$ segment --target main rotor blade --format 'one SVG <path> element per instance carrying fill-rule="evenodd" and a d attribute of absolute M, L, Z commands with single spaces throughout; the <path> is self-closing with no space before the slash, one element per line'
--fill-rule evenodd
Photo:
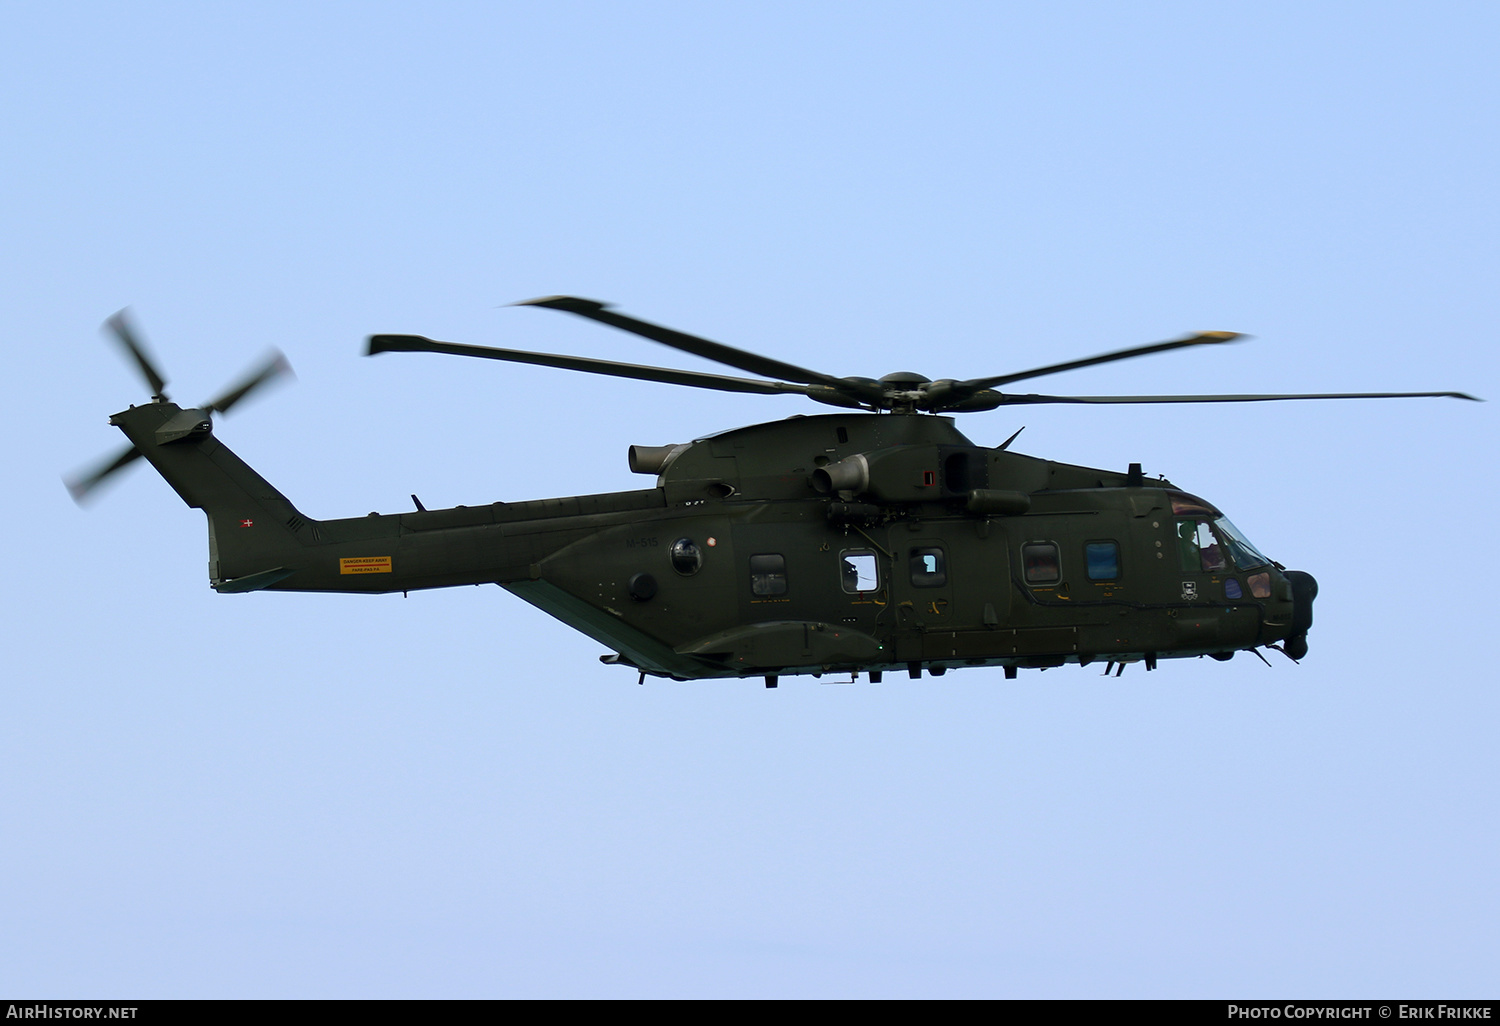
<path fill-rule="evenodd" d="M 1180 339 L 1106 353 L 1091 357 L 1042 367 L 1013 374 L 956 382 L 952 390 L 961 394 L 969 394 L 982 389 L 993 388 L 1017 381 L 1040 376 L 1198 345 L 1227 343 L 1246 337 L 1240 333 L 1223 331 L 1207 331 Z"/>
<path fill-rule="evenodd" d="M 874 398 L 880 394 L 878 387 L 872 393 L 866 386 L 777 360 L 613 312 L 608 305 L 597 301 L 568 296 L 551 296 L 511 304 L 537 306 L 569 312 L 636 334 L 686 352 L 748 372 L 802 383 L 822 385 L 842 393 L 865 398 Z"/>
<path fill-rule="evenodd" d="M 118 455 L 102 465 L 94 471 L 84 476 L 66 479 L 64 482 L 75 503 L 82 505 L 90 493 L 107 478 L 142 456 L 142 452 L 134 446 L 130 446 Z"/>
<path fill-rule="evenodd" d="M 723 391 L 762 394 L 803 394 L 822 401 L 830 401 L 825 389 L 810 385 L 747 379 L 665 368 L 628 364 L 571 356 L 502 349 L 444 342 L 413 335 L 374 335 L 369 337 L 367 355 L 375 355 L 384 352 L 430 352 L 560 368 L 604 375 L 682 385 Z"/>
<path fill-rule="evenodd" d="M 1447 397 L 1476 401 L 1484 401 L 1462 392 L 1401 392 L 1394 393 L 1257 394 L 1146 396 L 1065 396 L 1004 394 L 996 405 L 1045 404 L 1136 404 L 1249 402 L 1297 400 L 1414 398 Z M 984 397 L 975 396 L 976 401 Z"/>
<path fill-rule="evenodd" d="M 283 354 L 278 350 L 273 350 L 260 369 L 249 374 L 239 383 L 206 405 L 204 409 L 209 412 L 227 413 L 231 407 L 255 390 L 267 382 L 284 375 L 293 375 L 292 369 Z"/>
<path fill-rule="evenodd" d="M 105 325 L 134 358 L 152 390 L 152 395 L 165 397 L 164 387 L 166 382 L 146 355 L 144 348 L 128 321 L 128 308 L 119 311 L 106 320 Z"/>

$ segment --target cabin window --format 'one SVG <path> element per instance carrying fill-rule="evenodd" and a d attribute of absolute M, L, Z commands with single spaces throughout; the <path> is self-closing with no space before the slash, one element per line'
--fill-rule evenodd
<path fill-rule="evenodd" d="M 779 554 L 763 554 L 750 556 L 750 571 L 752 594 L 758 597 L 768 597 L 784 595 L 787 591 L 787 580 L 784 557 Z"/>
<path fill-rule="evenodd" d="M 1260 599 L 1269 599 L 1272 593 L 1271 580 L 1269 571 L 1248 576 L 1247 583 L 1253 597 Z"/>
<path fill-rule="evenodd" d="M 946 567 L 943 549 L 936 547 L 924 547 L 911 550 L 910 557 L 910 571 L 912 585 L 919 587 L 938 587 L 946 584 Z"/>
<path fill-rule="evenodd" d="M 1022 559 L 1026 583 L 1038 584 L 1055 583 L 1061 579 L 1058 546 L 1053 542 L 1033 542 L 1022 545 Z"/>
<path fill-rule="evenodd" d="M 875 554 L 867 551 L 849 551 L 841 555 L 841 580 L 843 591 L 852 594 L 858 594 L 872 592 L 878 589 L 877 563 Z"/>
<path fill-rule="evenodd" d="M 670 560 L 674 571 L 683 576 L 691 576 L 697 573 L 701 568 L 703 559 L 701 550 L 691 538 L 680 538 L 672 543 L 670 550 Z"/>
<path fill-rule="evenodd" d="M 1118 544 L 1113 541 L 1088 542 L 1085 546 L 1086 568 L 1087 578 L 1096 581 L 1113 581 L 1120 577 Z"/>
<path fill-rule="evenodd" d="M 1203 520 L 1179 520 L 1177 529 L 1182 570 L 1186 572 L 1200 571 L 1207 572 L 1223 571 L 1226 567 L 1224 555 L 1208 522 Z"/>
<path fill-rule="evenodd" d="M 1236 578 L 1230 577 L 1225 579 L 1224 584 L 1225 599 L 1236 600 L 1243 598 L 1243 592 L 1239 582 Z"/>

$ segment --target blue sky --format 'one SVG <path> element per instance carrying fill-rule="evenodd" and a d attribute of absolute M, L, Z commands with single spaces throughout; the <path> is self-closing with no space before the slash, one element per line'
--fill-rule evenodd
<path fill-rule="evenodd" d="M 1493 407 L 1450 401 L 997 411 L 961 421 L 970 438 L 1056 459 L 1120 470 L 1133 461 L 1215 501 L 1273 559 L 1315 573 L 1322 588 L 1306 661 L 1179 661 L 1105 680 L 1094 667 L 839 686 L 816 682 L 648 684 L 597 662 L 600 646 L 492 587 L 386 598 L 211 593 L 202 518 L 141 466 L 81 512 L 58 479 L 120 444 L 106 417 L 147 393 L 97 329 L 130 304 L 180 400 L 206 399 L 274 344 L 300 379 L 221 420 L 219 436 L 316 518 L 504 500 L 633 488 L 625 445 L 669 443 L 821 406 L 430 357 L 360 357 L 364 335 L 379 331 L 718 371 L 604 327 L 506 302 L 559 292 L 607 300 L 636 315 L 835 374 L 985 376 L 1212 328 L 1248 332 L 1254 341 L 1059 375 L 1036 387 L 1065 394 L 1460 389 L 1495 399 L 1496 11 L 1481 3 L 1173 4 L 11 4 L 5 11 L 1 227 L 9 368 L 3 712 L 0 716 L 0 992 L 48 997 L 1003 996 L 1494 996 L 1500 959 L 1496 715 L 1483 544 L 1496 502 Z"/>

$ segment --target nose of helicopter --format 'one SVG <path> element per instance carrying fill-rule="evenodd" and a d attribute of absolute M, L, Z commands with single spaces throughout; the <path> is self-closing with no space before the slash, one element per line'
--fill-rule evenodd
<path fill-rule="evenodd" d="M 1292 587 L 1293 611 L 1291 628 L 1283 646 L 1286 654 L 1296 661 L 1305 657 L 1308 651 L 1307 632 L 1313 621 L 1313 602 L 1319 592 L 1317 582 L 1311 574 L 1303 571 L 1285 571 L 1285 575 Z"/>

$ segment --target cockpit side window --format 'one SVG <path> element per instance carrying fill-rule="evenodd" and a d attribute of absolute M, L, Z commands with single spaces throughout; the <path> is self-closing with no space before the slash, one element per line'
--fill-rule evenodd
<path fill-rule="evenodd" d="M 1198 529 L 1198 540 L 1200 552 L 1202 570 L 1214 572 L 1226 570 L 1227 564 L 1224 553 L 1210 526 L 1205 522 L 1199 522 Z"/>
<path fill-rule="evenodd" d="M 1220 545 L 1207 520 L 1178 520 L 1177 528 L 1182 570 L 1186 572 L 1221 572 L 1227 565 Z"/>

